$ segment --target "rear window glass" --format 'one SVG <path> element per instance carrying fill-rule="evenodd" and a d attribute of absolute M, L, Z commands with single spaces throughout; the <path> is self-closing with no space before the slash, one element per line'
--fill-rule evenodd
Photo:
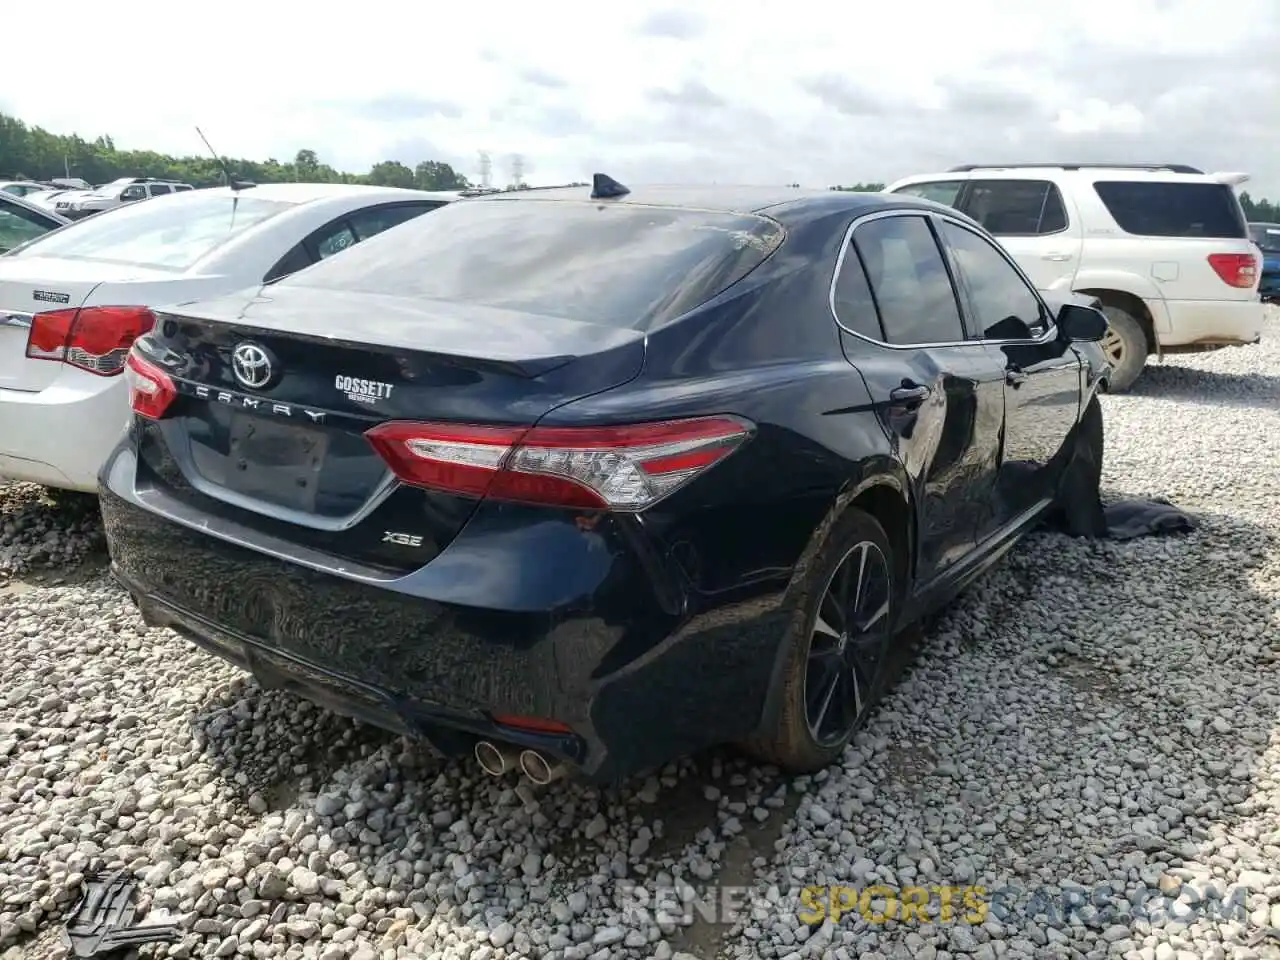
<path fill-rule="evenodd" d="M 685 313 L 726 289 L 758 265 L 782 242 L 782 228 L 771 220 L 755 216 L 641 205 L 522 198 L 518 200 L 463 200 L 413 220 L 281 281 L 281 285 L 294 285 L 466 303 L 627 328 L 649 329 Z"/>
<path fill-rule="evenodd" d="M 1251 237 L 1265 252 L 1280 252 L 1280 224 L 1254 224 L 1249 227 Z"/>
<path fill-rule="evenodd" d="M 164 199 L 117 208 L 80 221 L 72 228 L 51 234 L 24 248 L 18 255 L 105 261 L 172 270 L 185 270 L 237 234 L 289 208 L 292 204 L 258 198 L 223 195 L 197 195 L 194 191 L 191 197 Z"/>
<path fill-rule="evenodd" d="M 1241 209 L 1231 186 L 1225 184 L 1201 183 L 1103 181 L 1095 183 L 1095 191 L 1123 231 L 1140 236 L 1230 239 L 1244 239 L 1248 236 Z"/>

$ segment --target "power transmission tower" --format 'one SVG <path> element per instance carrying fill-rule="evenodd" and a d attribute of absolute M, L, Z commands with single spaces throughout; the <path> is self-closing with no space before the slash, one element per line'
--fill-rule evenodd
<path fill-rule="evenodd" d="M 492 161 L 489 153 L 485 151 L 480 151 L 479 155 L 480 161 L 479 165 L 482 188 L 486 190 L 490 189 L 492 180 Z"/>
<path fill-rule="evenodd" d="M 523 179 L 525 163 L 523 156 L 519 154 L 514 154 L 511 159 L 512 183 L 513 187 L 518 189 L 524 185 Z"/>

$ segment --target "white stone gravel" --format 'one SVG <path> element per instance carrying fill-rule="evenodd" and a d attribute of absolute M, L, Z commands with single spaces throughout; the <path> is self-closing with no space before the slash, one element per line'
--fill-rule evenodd
<path fill-rule="evenodd" d="M 55 933 L 86 872 L 115 864 L 132 867 L 151 917 L 175 916 L 186 933 L 177 945 L 143 948 L 143 956 L 388 960 L 419 955 L 477 960 L 738 957 L 780 958 L 1121 957 L 1145 960 L 1280 956 L 1276 945 L 1242 946 L 1241 938 L 1280 919 L 1280 552 L 1280 320 L 1261 346 L 1164 361 L 1128 395 L 1106 398 L 1108 495 L 1165 496 L 1200 515 L 1203 529 L 1188 537 L 1096 544 L 1044 533 L 1030 538 L 935 626 L 919 658 L 840 767 L 792 785 L 726 756 L 686 761 L 612 792 L 559 783 L 543 791 L 481 776 L 472 763 L 443 764 L 410 745 L 282 695 L 263 693 L 233 670 L 162 631 L 146 631 L 123 593 L 100 576 L 100 532 L 84 505 L 38 504 L 34 487 L 0 489 L 0 958 L 61 956 Z M 1002 922 L 870 922 L 854 912 L 837 924 L 804 926 L 789 895 L 802 885 L 1019 887 Z M 701 895 L 715 882 L 753 886 L 758 906 L 717 925 L 698 912 L 663 916 L 637 909 L 633 886 L 676 878 Z M 1030 890 L 1113 890 L 1066 924 L 1029 916 Z M 1179 899 L 1171 917 L 1149 891 Z M 1217 913 L 1184 905 L 1214 895 Z"/>

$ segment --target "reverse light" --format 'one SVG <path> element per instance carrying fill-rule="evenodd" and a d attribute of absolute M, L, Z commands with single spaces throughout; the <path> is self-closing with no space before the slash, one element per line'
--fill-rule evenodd
<path fill-rule="evenodd" d="M 134 341 L 154 328 L 155 316 L 148 308 L 136 306 L 100 306 L 57 310 L 36 314 L 32 319 L 26 350 L 27 358 L 61 362 L 100 376 L 114 376 L 123 372 L 127 355 Z"/>
<path fill-rule="evenodd" d="M 129 387 L 129 400 L 131 409 L 138 415 L 155 420 L 160 419 L 177 396 L 176 388 L 171 378 L 160 368 L 143 357 L 134 349 L 128 353 L 124 368 L 125 379 Z"/>
<path fill-rule="evenodd" d="M 1257 281 L 1257 257 L 1253 254 L 1222 253 L 1208 255 L 1208 261 L 1213 269 L 1224 282 L 1236 288 L 1248 289 L 1253 287 Z"/>
<path fill-rule="evenodd" d="M 477 498 L 577 508 L 642 511 L 733 453 L 753 432 L 753 424 L 734 416 L 718 416 L 632 425 L 596 427 L 508 427 L 392 421 L 373 428 L 364 434 L 402 483 Z"/>

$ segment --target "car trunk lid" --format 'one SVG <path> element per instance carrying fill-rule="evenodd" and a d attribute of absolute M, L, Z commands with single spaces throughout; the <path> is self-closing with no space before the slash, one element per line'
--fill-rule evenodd
<path fill-rule="evenodd" d="M 140 343 L 140 352 L 155 359 L 171 376 L 178 396 L 162 420 L 145 424 L 140 453 L 143 467 L 166 492 L 234 521 L 254 513 L 272 534 L 372 566 L 419 567 L 449 542 L 476 506 L 471 499 L 398 485 L 365 433 L 381 422 L 401 420 L 531 425 L 555 406 L 625 383 L 641 372 L 645 336 L 637 331 L 485 307 L 295 287 L 265 289 L 265 295 L 208 301 L 159 314 L 155 330 Z"/>

